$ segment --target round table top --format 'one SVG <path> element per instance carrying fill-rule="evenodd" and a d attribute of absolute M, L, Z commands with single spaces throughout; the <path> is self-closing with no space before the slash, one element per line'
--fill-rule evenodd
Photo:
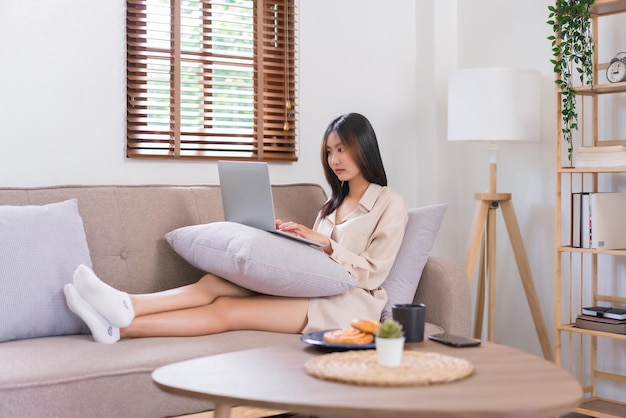
<path fill-rule="evenodd" d="M 242 405 L 310 414 L 363 417 L 383 416 L 394 417 L 552 417 L 571 411 L 582 401 L 582 387 L 573 376 L 553 363 L 522 351 L 501 345 L 484 342 L 479 347 L 453 348 L 426 340 L 420 343 L 406 344 L 405 349 L 439 353 L 468 360 L 474 367 L 474 373 L 467 378 L 454 382 L 423 386 L 391 387 L 362 386 L 319 379 L 306 373 L 304 365 L 310 357 L 325 354 L 317 348 L 301 345 L 279 346 L 233 352 L 190 360 L 161 367 L 153 372 L 153 380 L 165 390 L 213 400 L 218 404 Z"/>

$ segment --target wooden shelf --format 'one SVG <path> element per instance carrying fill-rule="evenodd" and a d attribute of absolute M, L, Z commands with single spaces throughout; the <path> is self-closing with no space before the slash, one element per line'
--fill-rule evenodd
<path fill-rule="evenodd" d="M 618 340 L 626 340 L 626 335 L 599 331 L 587 329 L 580 328 L 576 327 L 574 323 L 568 324 L 563 324 L 557 327 L 559 331 L 568 332 L 586 335 L 598 337 L 612 338 Z"/>
<path fill-rule="evenodd" d="M 626 82 L 618 82 L 620 83 L 597 84 L 592 87 L 586 86 L 581 86 L 575 87 L 576 93 L 582 95 L 596 95 L 609 94 L 622 93 L 626 92 Z"/>
<path fill-rule="evenodd" d="M 621 281 L 624 275 L 623 271 L 614 271 L 607 276 L 601 268 L 611 263 L 613 259 L 597 256 L 602 255 L 626 257 L 626 249 L 606 250 L 602 249 L 577 248 L 563 244 L 563 233 L 573 230 L 571 223 L 573 216 L 570 203 L 571 193 L 586 191 L 590 192 L 607 191 L 620 191 L 618 186 L 623 186 L 626 167 L 575 167 L 563 165 L 576 163 L 573 155 L 571 161 L 565 162 L 564 158 L 568 150 L 562 147 L 562 122 L 560 108 L 557 113 L 556 146 L 557 152 L 556 167 L 556 211 L 555 246 L 557 251 L 555 280 L 557 285 L 555 300 L 555 342 L 557 363 L 577 376 L 581 382 L 586 382 L 585 393 L 586 397 L 575 411 L 578 414 L 602 418 L 626 417 L 626 404 L 621 394 L 618 401 L 602 398 L 595 395 L 609 396 L 597 382 L 602 380 L 611 385 L 623 385 L 626 381 L 626 374 L 613 372 L 615 362 L 608 362 L 606 371 L 597 369 L 602 364 L 597 357 L 603 355 L 600 340 L 610 340 L 621 348 L 626 341 L 626 335 L 576 327 L 575 323 L 563 323 L 574 321 L 576 314 L 580 312 L 582 303 L 620 305 L 626 304 L 626 295 L 616 290 L 603 291 L 603 285 L 610 281 Z M 602 95 L 615 95 L 619 103 L 626 92 L 626 82 L 609 83 L 605 77 L 609 62 L 600 62 L 596 54 L 592 59 L 595 83 L 592 87 L 575 85 L 576 94 L 584 97 L 585 106 L 580 109 L 581 134 L 574 146 L 626 145 L 626 139 L 600 138 L 599 124 L 606 122 L 598 120 L 599 106 L 606 104 Z M 626 12 L 626 0 L 596 0 L 591 7 L 592 17 L 592 36 L 598 48 L 600 28 L 606 20 L 601 17 Z M 618 104 L 608 101 L 612 108 L 612 117 L 619 118 Z M 556 87 L 557 104 L 562 100 L 560 89 Z M 563 363 L 563 359 L 568 359 L 569 365 Z"/>
<path fill-rule="evenodd" d="M 580 253 L 601 254 L 622 256 L 626 256 L 626 249 L 617 249 L 611 250 L 601 249 L 581 248 L 564 245 L 558 247 L 558 252 L 575 253 Z"/>
<path fill-rule="evenodd" d="M 582 414 L 600 418 L 617 418 L 626 416 L 626 404 L 601 398 L 591 398 L 584 401 L 576 408 L 575 412 Z"/>
<path fill-rule="evenodd" d="M 598 167 L 594 168 L 590 167 L 579 168 L 573 167 L 560 167 L 556 170 L 560 173 L 619 173 L 626 172 L 626 167 Z"/>
<path fill-rule="evenodd" d="M 599 15 L 599 16 L 613 14 L 622 12 L 626 11 L 626 0 L 596 0 L 591 8 L 592 14 Z"/>

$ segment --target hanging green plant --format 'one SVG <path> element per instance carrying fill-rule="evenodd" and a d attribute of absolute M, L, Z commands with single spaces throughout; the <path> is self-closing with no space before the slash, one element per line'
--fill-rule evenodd
<path fill-rule="evenodd" d="M 589 85 L 592 89 L 594 76 L 592 59 L 594 47 L 594 43 L 591 31 L 591 8 L 595 0 L 555 0 L 554 6 L 548 6 L 550 13 L 547 23 L 552 26 L 554 34 L 548 37 L 551 42 L 554 59 L 550 60 L 554 67 L 554 71 L 558 76 L 554 82 L 560 87 L 561 96 L 562 136 L 568 147 L 568 160 L 571 160 L 573 148 L 572 141 L 572 131 L 578 130 L 578 114 L 576 110 L 576 91 L 572 82 L 573 72 L 577 72 L 581 85 Z"/>

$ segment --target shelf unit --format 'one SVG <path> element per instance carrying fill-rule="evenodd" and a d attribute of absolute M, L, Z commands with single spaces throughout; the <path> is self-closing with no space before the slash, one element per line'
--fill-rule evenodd
<path fill-rule="evenodd" d="M 598 388 L 601 381 L 610 381 L 621 389 L 626 387 L 626 374 L 602 369 L 598 357 L 599 345 L 604 341 L 611 341 L 617 344 L 625 344 L 626 335 L 616 334 L 579 328 L 575 327 L 575 320 L 583 305 L 609 304 L 619 306 L 626 306 L 626 296 L 601 291 L 603 282 L 608 279 L 598 274 L 601 264 L 614 262 L 616 258 L 626 261 L 626 250 L 606 250 L 575 248 L 571 246 L 571 193 L 583 191 L 589 192 L 606 191 L 599 188 L 606 176 L 613 176 L 626 186 L 626 167 L 614 168 L 574 168 L 567 160 L 561 134 L 562 121 L 560 112 L 561 94 L 556 87 L 557 104 L 556 155 L 556 176 L 555 235 L 556 251 L 555 274 L 555 360 L 560 366 L 569 370 L 580 379 L 585 392 L 585 399 L 575 411 L 581 414 L 605 418 L 626 416 L 626 403 L 600 396 Z M 609 84 L 604 76 L 609 62 L 598 62 L 598 53 L 593 57 L 595 82 L 593 88 L 582 86 L 575 89 L 579 98 L 578 110 L 580 127 L 576 137 L 577 145 L 626 145 L 626 139 L 599 138 L 599 123 L 598 109 L 600 98 L 606 95 L 626 94 L 626 82 Z M 597 0 L 592 7 L 592 30 L 597 52 L 599 46 L 598 29 L 604 17 L 620 14 L 626 19 L 626 0 Z M 626 282 L 625 276 L 611 279 Z M 626 43 L 617 52 L 626 50 Z"/>

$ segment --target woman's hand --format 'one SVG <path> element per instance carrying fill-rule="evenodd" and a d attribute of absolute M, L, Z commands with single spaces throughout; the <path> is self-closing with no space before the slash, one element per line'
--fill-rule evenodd
<path fill-rule="evenodd" d="M 318 242 L 324 245 L 324 251 L 329 255 L 332 251 L 332 247 L 329 238 L 325 235 L 314 231 L 307 227 L 292 221 L 284 222 L 279 219 L 276 220 L 276 225 L 279 230 L 299 236 L 313 241 Z"/>

